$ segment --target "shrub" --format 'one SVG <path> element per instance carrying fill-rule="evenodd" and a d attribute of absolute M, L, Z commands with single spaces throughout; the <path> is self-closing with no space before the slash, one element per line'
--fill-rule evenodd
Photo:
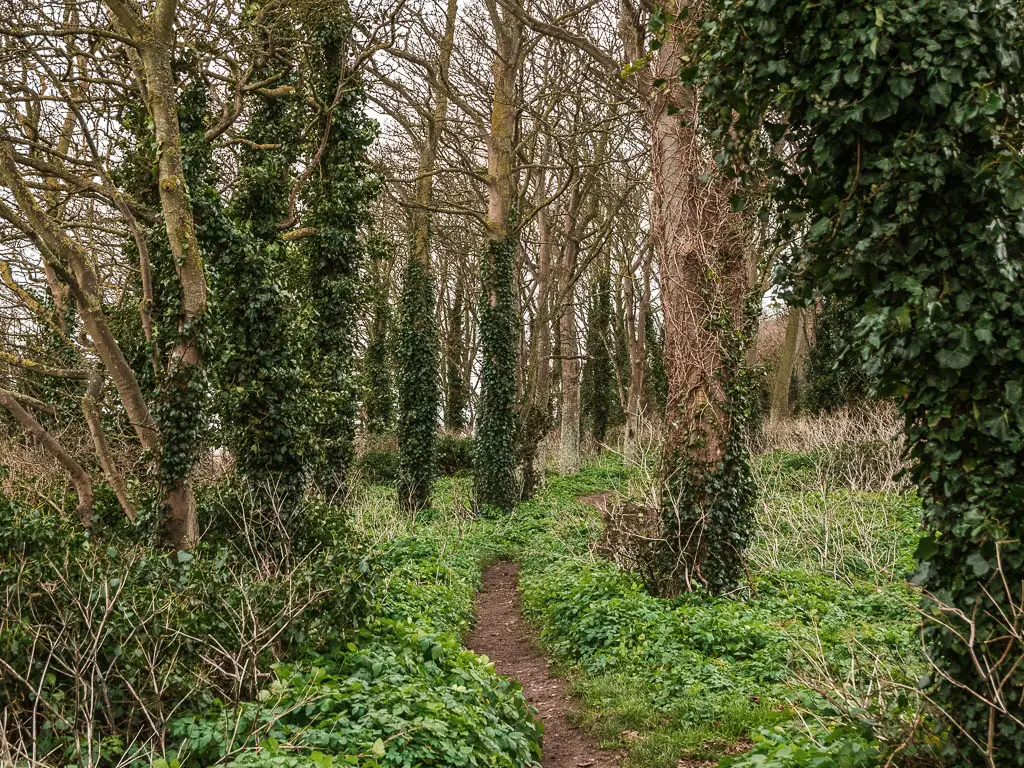
<path fill-rule="evenodd" d="M 381 450 L 369 450 L 362 453 L 356 461 L 356 467 L 359 477 L 365 482 L 380 485 L 392 485 L 397 482 L 400 472 L 400 455 L 396 449 L 383 449 Z"/>
<path fill-rule="evenodd" d="M 96 752 L 92 760 L 142 758 L 163 742 L 166 721 L 184 709 L 208 707 L 215 699 L 230 705 L 252 697 L 266 681 L 270 663 L 298 652 L 327 647 L 359 623 L 365 610 L 366 567 L 351 539 L 334 537 L 324 509 L 306 509 L 307 521 L 274 519 L 274 513 L 249 514 L 242 508 L 247 497 L 235 497 L 203 518 L 217 522 L 218 529 L 192 553 L 150 549 L 143 535 L 104 542 L 49 514 L 4 503 L 0 512 L 0 588 L 4 597 L 4 621 L 0 628 L 0 704 L 11 750 L 78 761 L 83 747 Z"/>
<path fill-rule="evenodd" d="M 831 731 L 818 729 L 813 736 L 805 732 L 795 732 L 782 728 L 761 731 L 756 738 L 754 750 L 736 757 L 726 758 L 719 763 L 720 768 L 871 768 L 880 765 L 881 752 L 879 743 L 858 729 L 839 727 Z"/>
<path fill-rule="evenodd" d="M 448 435 L 441 435 L 437 443 L 437 455 L 438 473 L 443 476 L 452 476 L 472 471 L 474 466 L 475 444 L 473 438 Z"/>
<path fill-rule="evenodd" d="M 305 751 L 330 757 L 361 757 L 387 767 L 425 765 L 518 768 L 539 758 L 540 725 L 533 719 L 516 683 L 501 679 L 479 657 L 463 649 L 455 636 L 431 634 L 403 621 L 375 624 L 370 632 L 362 633 L 344 654 L 316 660 L 308 666 L 276 665 L 275 678 L 260 692 L 259 701 L 245 704 L 237 710 L 217 705 L 201 716 L 179 718 L 170 724 L 169 732 L 180 740 L 179 749 L 191 753 L 198 764 L 206 765 L 229 756 L 235 768 L 289 766 L 288 756 Z"/>

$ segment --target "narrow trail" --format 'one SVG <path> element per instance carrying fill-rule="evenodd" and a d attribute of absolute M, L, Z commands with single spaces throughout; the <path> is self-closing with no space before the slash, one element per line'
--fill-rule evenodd
<path fill-rule="evenodd" d="M 533 634 L 523 619 L 517 584 L 518 563 L 502 562 L 491 566 L 484 572 L 484 586 L 477 598 L 476 627 L 467 640 L 467 646 L 474 651 L 488 656 L 499 673 L 520 682 L 527 699 L 537 710 L 544 727 L 542 767 L 547 768 L 615 768 L 619 763 L 619 753 L 602 749 L 569 718 L 572 706 L 568 696 L 566 681 L 551 674 L 550 663 L 538 648 Z"/>

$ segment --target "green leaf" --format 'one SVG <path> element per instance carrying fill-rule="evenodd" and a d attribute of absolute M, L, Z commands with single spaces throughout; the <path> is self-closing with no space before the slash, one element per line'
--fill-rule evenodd
<path fill-rule="evenodd" d="M 953 350 L 941 350 L 937 353 L 936 358 L 942 367 L 958 370 L 965 368 L 970 364 L 974 358 L 974 354 L 965 350 L 959 349 Z"/>
<path fill-rule="evenodd" d="M 986 558 L 978 552 L 974 552 L 966 558 L 966 563 L 972 568 L 973 572 L 976 577 L 982 577 L 991 570 L 991 566 Z"/>
<path fill-rule="evenodd" d="M 930 560 L 940 549 L 938 541 L 931 535 L 924 535 L 919 541 L 915 553 L 915 559 L 920 562 Z"/>
<path fill-rule="evenodd" d="M 940 106 L 949 106 L 951 99 L 951 83 L 942 81 L 935 83 L 929 87 L 929 96 L 932 102 Z"/>

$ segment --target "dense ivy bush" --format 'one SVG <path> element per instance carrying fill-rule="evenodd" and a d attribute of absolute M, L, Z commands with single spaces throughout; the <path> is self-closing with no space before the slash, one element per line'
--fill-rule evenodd
<path fill-rule="evenodd" d="M 489 241 L 482 265 L 482 286 L 479 308 L 482 360 L 478 422 L 476 430 L 476 454 L 474 464 L 474 499 L 479 507 L 511 512 L 518 498 L 519 490 L 515 469 L 518 427 L 516 408 L 517 367 L 519 334 L 515 295 L 515 261 L 516 239 L 509 237 L 503 240 Z"/>
<path fill-rule="evenodd" d="M 475 442 L 473 438 L 448 435 L 441 435 L 437 442 L 437 468 L 439 475 L 450 476 L 472 471 L 474 466 Z"/>
<path fill-rule="evenodd" d="M 398 450 L 393 449 L 366 450 L 357 457 L 355 467 L 361 480 L 368 483 L 378 485 L 393 485 L 397 483 L 400 475 L 400 463 L 401 459 Z"/>
<path fill-rule="evenodd" d="M 912 476 L 920 489 L 929 537 L 921 548 L 919 582 L 928 590 L 926 636 L 937 670 L 931 692 L 963 729 L 950 727 L 943 738 L 973 763 L 1024 766 L 1024 729 L 1019 720 L 1024 681 L 1020 596 L 1024 575 L 1024 342 L 1024 308 L 1020 288 L 1024 264 L 1024 174 L 1020 173 L 1024 103 L 1024 24 L 1019 3 L 1009 0 L 964 3 L 953 0 L 883 1 L 871 5 L 797 0 L 713 1 L 686 76 L 702 83 L 704 126 L 724 165 L 765 183 L 779 238 L 794 247 L 781 248 L 783 277 L 795 297 L 834 296 L 851 301 L 860 317 L 855 330 L 882 395 L 895 397 L 905 417 Z"/>
<path fill-rule="evenodd" d="M 400 454 L 399 499 L 405 509 L 414 511 L 422 509 L 428 502 L 436 468 L 436 444 L 440 403 L 439 367 L 440 363 L 435 305 L 435 290 L 429 264 L 412 257 L 408 261 L 403 282 L 396 354 L 399 372 L 398 385 L 399 401 L 397 434 Z"/>
<path fill-rule="evenodd" d="M 814 317 L 814 342 L 807 354 L 804 369 L 804 380 L 798 395 L 798 408 L 812 412 L 830 411 L 845 405 L 858 403 L 870 397 L 876 386 L 875 379 L 863 370 L 861 349 L 857 346 L 856 327 L 859 317 L 849 301 L 837 298 L 823 300 L 821 312 Z"/>

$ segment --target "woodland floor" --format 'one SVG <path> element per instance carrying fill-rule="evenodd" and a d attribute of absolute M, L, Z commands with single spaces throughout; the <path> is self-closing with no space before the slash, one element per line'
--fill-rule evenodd
<path fill-rule="evenodd" d="M 542 768 L 613 768 L 620 763 L 621 754 L 600 748 L 595 741 L 578 727 L 572 717 L 573 706 L 568 694 L 566 681 L 552 674 L 549 661 L 540 651 L 534 635 L 523 618 L 517 583 L 518 564 L 509 562 L 500 562 L 487 568 L 483 576 L 484 586 L 477 598 L 475 628 L 467 640 L 467 646 L 477 653 L 487 655 L 499 673 L 520 683 L 526 698 L 537 711 L 544 727 Z"/>

